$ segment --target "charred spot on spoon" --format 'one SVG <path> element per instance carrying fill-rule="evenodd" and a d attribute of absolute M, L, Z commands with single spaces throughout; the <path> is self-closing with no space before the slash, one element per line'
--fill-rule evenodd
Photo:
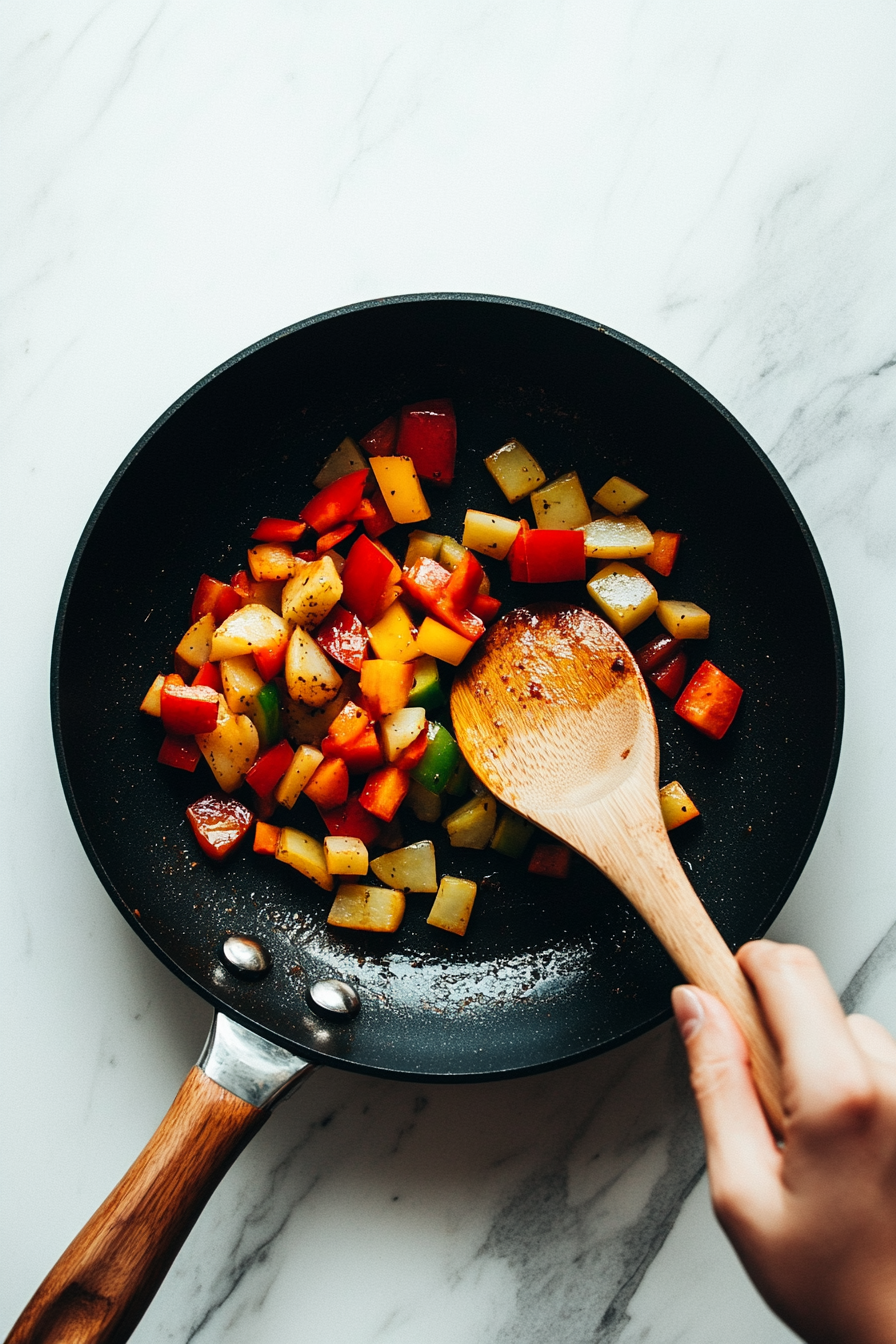
<path fill-rule="evenodd" d="M 617 656 L 611 664 L 611 671 L 615 673 L 622 673 L 625 669 L 625 663 L 622 656 Z"/>
<path fill-rule="evenodd" d="M 625 760 L 629 756 L 631 748 L 627 748 L 621 752 L 621 759 Z"/>

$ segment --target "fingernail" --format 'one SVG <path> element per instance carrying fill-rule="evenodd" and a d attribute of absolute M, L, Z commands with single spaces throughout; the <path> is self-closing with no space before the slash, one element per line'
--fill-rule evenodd
<path fill-rule="evenodd" d="M 704 1010 L 699 998 L 691 989 L 685 986 L 679 986 L 674 989 L 672 997 L 675 1016 L 677 1024 L 682 1040 L 686 1043 L 699 1031 L 705 1020 Z"/>

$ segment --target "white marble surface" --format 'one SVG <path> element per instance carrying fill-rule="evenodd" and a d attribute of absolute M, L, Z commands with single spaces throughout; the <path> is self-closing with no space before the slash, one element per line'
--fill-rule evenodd
<path fill-rule="evenodd" d="M 256 338 L 311 313 L 382 293 L 461 289 L 530 297 L 595 317 L 660 350 L 714 392 L 757 437 L 790 482 L 817 538 L 838 600 L 847 656 L 848 720 L 838 783 L 822 836 L 776 931 L 816 947 L 841 990 L 872 955 L 852 994 L 896 1026 L 892 798 L 896 362 L 894 210 L 896 203 L 896 10 L 885 0 L 734 4 L 733 0 L 548 0 L 434 3 L 423 0 L 32 0 L 3 11 L 2 87 L 5 336 L 0 607 L 7 669 L 2 803 L 4 932 L 2 1324 L 11 1322 L 36 1283 L 144 1142 L 200 1048 L 208 1012 L 146 952 L 114 912 L 77 843 L 56 778 L 46 686 L 54 613 L 71 551 L 106 480 L 144 429 L 197 377 Z M 277 1114 L 219 1190 L 135 1336 L 144 1343 L 319 1339 L 356 1344 L 586 1344 L 779 1344 L 794 1337 L 763 1308 L 712 1220 L 680 1050 L 667 1027 L 615 1054 L 550 1075 L 495 1086 L 419 1087 L 323 1072 Z"/>

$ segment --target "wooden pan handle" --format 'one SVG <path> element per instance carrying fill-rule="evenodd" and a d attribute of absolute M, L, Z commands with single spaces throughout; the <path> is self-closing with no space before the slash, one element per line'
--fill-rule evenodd
<path fill-rule="evenodd" d="M 119 1344 L 130 1336 L 211 1194 L 248 1140 L 264 1123 L 270 1114 L 231 1094 L 195 1066 L 186 1078 L 165 1118 L 135 1163 L 70 1245 L 31 1299 L 8 1338 L 7 1344 Z"/>

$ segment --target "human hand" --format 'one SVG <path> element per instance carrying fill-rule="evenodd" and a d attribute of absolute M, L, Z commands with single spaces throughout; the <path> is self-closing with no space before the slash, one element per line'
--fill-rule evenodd
<path fill-rule="evenodd" d="M 712 995 L 687 985 L 673 990 L 673 1006 L 687 1052 L 706 1143 L 708 1172 L 714 1211 L 758 1289 L 774 1311 L 810 1344 L 893 1344 L 896 1339 L 896 1042 L 880 1024 L 859 1014 L 846 1018 L 817 958 L 806 948 L 759 941 L 743 946 L 737 958 L 755 990 L 781 1057 L 785 1130 L 780 1148 L 769 1128 L 753 1083 L 745 1041 L 727 1010 Z"/>

